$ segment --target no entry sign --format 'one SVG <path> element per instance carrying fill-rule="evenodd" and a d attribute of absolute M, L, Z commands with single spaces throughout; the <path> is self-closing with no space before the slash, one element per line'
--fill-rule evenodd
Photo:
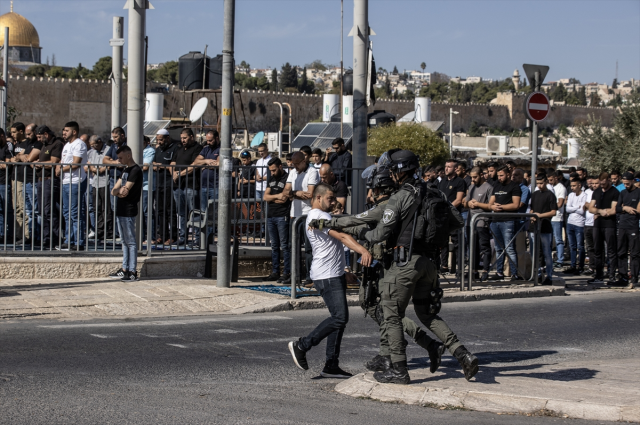
<path fill-rule="evenodd" d="M 548 116 L 550 109 L 550 103 L 548 97 L 544 93 L 540 92 L 534 92 L 527 97 L 525 103 L 525 109 L 528 116 L 531 120 L 538 122 L 544 120 Z"/>

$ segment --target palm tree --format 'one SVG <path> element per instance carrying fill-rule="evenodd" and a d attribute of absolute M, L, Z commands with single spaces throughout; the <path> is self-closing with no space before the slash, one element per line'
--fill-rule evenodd
<path fill-rule="evenodd" d="M 424 79 L 424 72 L 426 68 L 426 63 L 424 62 L 422 62 L 420 66 L 423 71 L 423 81 Z"/>

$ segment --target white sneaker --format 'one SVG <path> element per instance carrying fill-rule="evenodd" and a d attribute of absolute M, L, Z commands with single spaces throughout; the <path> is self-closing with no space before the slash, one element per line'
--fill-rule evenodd
<path fill-rule="evenodd" d="M 94 231 L 92 229 L 88 235 L 87 234 L 87 239 L 90 239 L 95 238 L 96 235 Z"/>

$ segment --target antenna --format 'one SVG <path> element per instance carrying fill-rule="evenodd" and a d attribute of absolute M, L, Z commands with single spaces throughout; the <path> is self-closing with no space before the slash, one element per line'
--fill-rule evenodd
<path fill-rule="evenodd" d="M 615 78 L 617 82 L 618 79 L 618 60 L 616 60 L 616 69 Z"/>

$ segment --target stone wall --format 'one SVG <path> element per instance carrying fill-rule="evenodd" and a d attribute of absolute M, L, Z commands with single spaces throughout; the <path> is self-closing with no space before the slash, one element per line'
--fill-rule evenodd
<path fill-rule="evenodd" d="M 79 121 L 81 132 L 109 135 L 111 122 L 111 85 L 109 81 L 11 77 L 9 83 L 9 105 L 17 107 L 19 114 L 17 120 L 27 123 L 48 124 L 55 132 L 60 132 L 65 123 L 71 120 Z M 280 127 L 280 108 L 272 102 L 289 103 L 292 108 L 294 134 L 310 122 L 321 118 L 322 96 L 244 90 L 235 94 L 234 125 L 241 128 L 246 127 L 251 134 L 260 131 L 274 132 Z M 432 103 L 432 121 L 445 121 L 445 131 L 449 130 L 449 111 L 451 107 L 460 114 L 454 116 L 453 127 L 455 132 L 463 132 L 469 129 L 472 122 L 498 128 L 524 128 L 526 120 L 523 109 L 524 97 L 511 93 L 500 93 L 493 104 L 464 104 Z M 556 127 L 562 124 L 569 126 L 586 121 L 590 115 L 601 119 L 604 126 L 612 126 L 615 113 L 615 109 L 569 106 L 554 106 L 548 118 L 541 123 L 541 127 Z M 191 110 L 191 105 L 204 95 L 184 93 L 175 86 L 171 86 L 165 96 L 164 117 L 180 117 L 180 108 L 188 115 Z M 395 115 L 399 118 L 414 110 L 414 101 L 402 101 L 380 98 L 369 110 L 384 110 Z M 209 107 L 203 119 L 211 125 L 216 123 L 221 107 L 221 94 L 208 93 Z M 126 120 L 126 100 L 127 86 L 123 86 L 123 116 Z M 148 90 L 155 90 L 159 85 L 150 83 Z M 288 116 L 285 111 L 284 127 L 288 126 Z"/>

